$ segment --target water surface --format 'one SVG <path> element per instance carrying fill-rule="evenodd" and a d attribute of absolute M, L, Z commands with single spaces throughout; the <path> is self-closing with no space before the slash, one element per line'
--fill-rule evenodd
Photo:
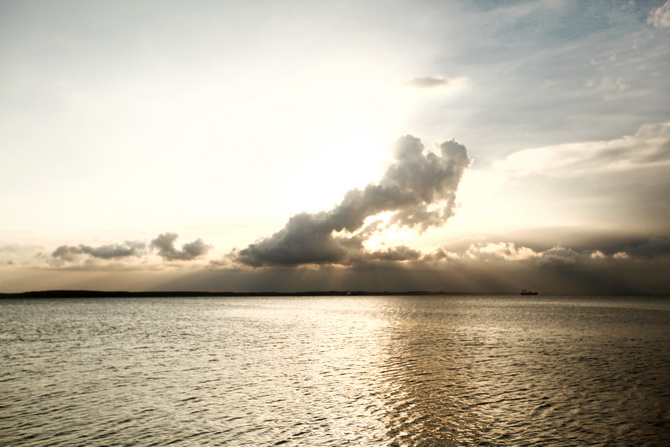
<path fill-rule="evenodd" d="M 45 446 L 249 445 L 394 446 L 547 445 L 670 446 L 670 301 L 666 298 L 618 297 L 523 297 L 497 296 L 384 297 L 125 298 L 1 300 L 0 305 L 0 445 Z"/>

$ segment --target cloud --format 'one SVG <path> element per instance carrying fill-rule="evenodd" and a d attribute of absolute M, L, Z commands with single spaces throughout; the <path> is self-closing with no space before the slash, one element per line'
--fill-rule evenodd
<path fill-rule="evenodd" d="M 464 239 L 439 248 L 427 255 L 403 246 L 368 252 L 358 251 L 363 260 L 345 268 L 338 265 L 321 265 L 317 268 L 296 268 L 292 266 L 269 266 L 260 270 L 220 265 L 216 267 L 172 270 L 156 269 L 147 264 L 128 269 L 126 262 L 101 269 L 79 264 L 53 269 L 18 270 L 10 266 L 0 269 L 0 283 L 4 290 L 25 290 L 25 283 L 34 288 L 98 288 L 118 290 L 118 283 L 131 284 L 131 290 L 199 290 L 257 292 L 272 290 L 286 292 L 317 290 L 340 290 L 395 291 L 422 290 L 473 293 L 517 293 L 523 288 L 537 290 L 542 294 L 670 294 L 670 278 L 667 274 L 670 263 L 670 237 L 643 237 L 611 233 L 601 241 L 577 235 L 571 239 L 553 233 L 552 239 L 561 239 L 560 244 L 545 248 L 538 248 L 535 243 L 522 240 L 523 232 L 518 239 L 492 236 Z M 174 245 L 174 240 L 169 233 L 166 240 Z"/>
<path fill-rule="evenodd" d="M 605 100 L 610 100 L 620 98 L 622 94 L 631 89 L 631 85 L 627 80 L 620 76 L 613 78 L 605 76 L 599 82 L 591 81 L 587 82 L 587 87 L 591 87 L 602 93 Z"/>
<path fill-rule="evenodd" d="M 670 294 L 670 278 L 667 274 L 670 263 L 670 238 L 650 237 L 646 238 L 610 234 L 594 243 L 579 242 L 583 235 L 574 238 L 558 237 L 560 244 L 541 248 L 518 239 L 482 237 L 450 243 L 425 255 L 409 248 L 404 254 L 401 246 L 366 254 L 365 262 L 355 263 L 345 268 L 335 265 L 321 265 L 317 268 L 296 268 L 292 266 L 269 266 L 261 270 L 221 267 L 195 271 L 182 288 L 196 287 L 216 290 L 281 291 L 334 290 L 401 291 L 420 290 L 472 293 L 517 293 L 524 288 L 539 291 L 542 295 L 561 294 Z"/>
<path fill-rule="evenodd" d="M 14 266 L 25 265 L 29 265 L 33 263 L 37 257 L 43 256 L 43 252 L 45 248 L 43 245 L 16 243 L 13 242 L 0 245 L 0 265 Z"/>
<path fill-rule="evenodd" d="M 670 1 L 667 1 L 665 4 L 657 8 L 651 12 L 646 22 L 657 28 L 666 28 L 670 27 Z"/>
<path fill-rule="evenodd" d="M 391 261 L 395 262 L 402 261 L 412 261 L 420 259 L 422 256 L 421 252 L 405 246 L 399 246 L 397 247 L 392 247 L 382 250 L 371 252 L 366 256 L 366 260 L 383 261 Z"/>
<path fill-rule="evenodd" d="M 34 254 L 39 251 L 44 249 L 44 247 L 40 245 L 34 245 L 18 243 L 7 243 L 0 246 L 0 254 L 19 255 Z"/>
<path fill-rule="evenodd" d="M 106 260 L 119 260 L 134 257 L 139 258 L 150 254 L 152 250 L 156 250 L 158 255 L 164 259 L 170 261 L 178 260 L 187 261 L 196 259 L 205 255 L 211 247 L 207 245 L 200 239 L 184 244 L 180 250 L 174 246 L 174 242 L 178 238 L 177 234 L 168 232 L 160 235 L 148 245 L 141 241 L 127 241 L 121 244 L 109 244 L 95 247 L 83 244 L 75 245 L 61 245 L 52 252 L 51 256 L 54 260 L 74 263 L 84 256 L 95 259 Z"/>
<path fill-rule="evenodd" d="M 437 77 L 419 77 L 411 80 L 406 83 L 409 86 L 420 88 L 432 88 L 445 86 L 449 84 L 450 80 L 445 78 Z"/>
<path fill-rule="evenodd" d="M 122 258 L 134 256 L 139 257 L 143 255 L 145 251 L 146 244 L 138 241 L 127 241 L 122 244 L 116 244 L 104 245 L 97 247 L 93 247 L 81 244 L 77 246 L 72 246 L 64 245 L 60 246 L 52 253 L 52 257 L 71 262 L 75 260 L 82 255 L 88 255 L 97 258 L 109 260 L 109 259 Z"/>
<path fill-rule="evenodd" d="M 522 150 L 514 153 L 494 165 L 495 167 L 520 174 L 541 174 L 559 177 L 572 177 L 586 174 L 591 175 L 597 173 L 618 172 L 647 167 L 670 167 L 670 121 L 669 123 L 644 125 L 633 135 L 627 135 L 621 138 L 607 141 L 599 141 L 567 144 Z"/>
<path fill-rule="evenodd" d="M 542 255 L 527 247 L 518 247 L 517 249 L 515 242 L 500 242 L 498 243 L 489 243 L 485 245 L 477 244 L 472 244 L 465 253 L 465 258 L 471 259 L 484 260 L 498 259 L 518 261 L 536 258 Z"/>
<path fill-rule="evenodd" d="M 178 234 L 174 233 L 165 233 L 159 235 L 157 238 L 151 241 L 151 246 L 158 250 L 158 254 L 166 260 L 170 261 L 177 260 L 192 260 L 206 255 L 211 247 L 205 244 L 200 238 L 192 242 L 183 245 L 181 250 L 176 249 L 174 245 L 175 240 L 178 238 Z"/>
<path fill-rule="evenodd" d="M 273 235 L 232 253 L 229 257 L 238 262 L 252 267 L 310 264 L 346 264 L 367 258 L 404 258 L 414 256 L 413 252 L 400 248 L 384 252 L 370 253 L 365 250 L 363 244 L 371 235 L 385 227 L 406 227 L 421 231 L 444 224 L 453 213 L 457 188 L 462 175 L 470 163 L 465 146 L 452 140 L 439 145 L 439 154 L 432 152 L 424 152 L 424 146 L 419 139 L 409 135 L 400 139 L 395 145 L 395 161 L 388 169 L 379 183 L 371 183 L 362 190 L 354 189 L 346 193 L 342 202 L 331 210 L 314 213 L 301 213 L 291 217 L 284 228 Z M 371 222 L 366 221 L 375 216 L 379 218 Z"/>
<path fill-rule="evenodd" d="M 615 256 L 624 254 L 627 255 L 633 255 L 639 257 L 651 258 L 665 256 L 670 256 L 670 237 L 654 237 L 647 239 L 639 240 L 617 247 L 619 251 L 613 255 Z"/>
<path fill-rule="evenodd" d="M 464 245 L 440 248 L 433 253 L 422 257 L 421 261 L 442 260 L 449 260 L 453 262 L 472 263 L 510 262 L 514 263 L 539 266 L 548 266 L 590 264 L 594 262 L 605 261 L 617 262 L 623 260 L 631 260 L 640 261 L 644 260 L 665 259 L 670 260 L 670 236 L 661 237 L 657 236 L 647 237 L 613 234 L 606 235 L 599 239 L 595 237 L 590 241 L 580 241 L 581 236 L 577 230 L 569 246 L 565 244 L 558 244 L 545 249 L 532 247 L 521 240 L 512 241 L 508 240 L 489 241 L 486 237 L 481 237 L 477 240 Z M 557 238 L 561 237 L 557 234 L 553 234 Z"/>

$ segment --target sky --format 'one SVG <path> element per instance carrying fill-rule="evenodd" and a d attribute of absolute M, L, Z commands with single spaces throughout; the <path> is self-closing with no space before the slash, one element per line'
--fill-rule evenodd
<path fill-rule="evenodd" d="M 525 288 L 545 294 L 670 294 L 670 1 L 484 0 L 246 1 L 66 1 L 0 0 L 0 292 L 52 289 L 262 291 L 360 290 L 375 291 L 421 290 L 476 293 L 516 293 Z"/>

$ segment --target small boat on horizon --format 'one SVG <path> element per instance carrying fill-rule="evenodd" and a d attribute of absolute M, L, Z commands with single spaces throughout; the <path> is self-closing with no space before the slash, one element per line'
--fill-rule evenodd
<path fill-rule="evenodd" d="M 537 292 L 528 290 L 524 289 L 523 289 L 520 294 L 523 295 L 536 295 L 539 293 Z"/>

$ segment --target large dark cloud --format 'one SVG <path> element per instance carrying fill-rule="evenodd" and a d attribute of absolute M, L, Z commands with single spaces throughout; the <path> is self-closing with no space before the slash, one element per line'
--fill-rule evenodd
<path fill-rule="evenodd" d="M 370 223 L 368 218 L 384 213 L 389 213 L 383 225 L 414 228 L 420 231 L 444 224 L 453 213 L 457 187 L 464 171 L 469 165 L 470 161 L 464 146 L 452 140 L 441 144 L 438 153 L 426 152 L 420 140 L 411 136 L 405 136 L 398 141 L 395 148 L 395 161 L 388 169 L 379 183 L 370 184 L 363 189 L 354 189 L 347 192 L 341 203 L 331 210 L 314 213 L 301 213 L 291 217 L 285 227 L 273 235 L 232 254 L 232 258 L 240 263 L 252 266 L 315 264 L 346 264 L 369 257 L 374 258 L 416 259 L 415 252 L 405 249 L 396 249 L 381 253 L 367 253 L 362 245 L 378 227 L 382 225 L 381 219 Z"/>
<path fill-rule="evenodd" d="M 151 241 L 151 246 L 157 249 L 160 256 L 169 261 L 176 260 L 192 260 L 205 255 L 211 247 L 205 244 L 200 238 L 192 242 L 182 245 L 182 249 L 180 250 L 175 247 L 174 243 L 178 237 L 178 234 L 174 233 L 165 233 L 159 235 L 157 238 Z"/>

